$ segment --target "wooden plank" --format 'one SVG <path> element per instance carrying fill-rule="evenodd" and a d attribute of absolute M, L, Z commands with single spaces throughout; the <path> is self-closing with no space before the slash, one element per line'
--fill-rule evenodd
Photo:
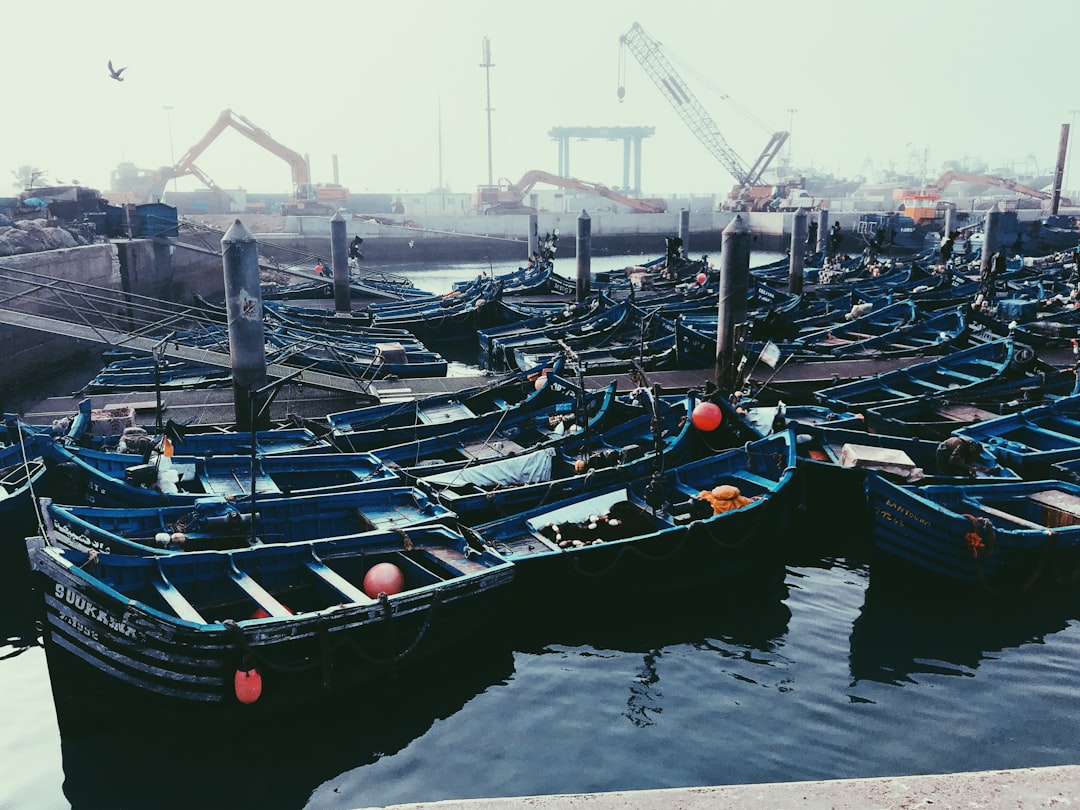
<path fill-rule="evenodd" d="M 306 564 L 311 571 L 349 601 L 361 604 L 369 604 L 376 601 L 320 560 L 309 560 Z"/>
<path fill-rule="evenodd" d="M 197 610 L 175 587 L 165 576 L 158 562 L 158 572 L 159 578 L 154 581 L 154 587 L 179 618 L 193 623 L 208 624 Z"/>
<path fill-rule="evenodd" d="M 991 516 L 1000 518 L 1016 524 L 1024 528 L 1046 532 L 1051 531 L 1045 526 L 1025 519 L 1018 516 L 981 503 L 977 503 L 977 510 L 985 513 Z"/>
<path fill-rule="evenodd" d="M 236 568 L 234 563 L 230 574 L 232 578 L 256 604 L 273 617 L 286 617 L 293 614 L 250 576 Z"/>

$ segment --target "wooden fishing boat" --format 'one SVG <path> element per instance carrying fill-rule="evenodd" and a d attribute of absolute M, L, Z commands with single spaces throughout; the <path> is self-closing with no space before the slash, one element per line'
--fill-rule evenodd
<path fill-rule="evenodd" d="M 652 472 L 658 465 L 672 467 L 704 454 L 703 442 L 695 441 L 696 430 L 689 419 L 696 398 L 692 395 L 685 397 L 657 397 L 656 402 L 657 417 L 649 412 L 607 430 L 600 436 L 586 437 L 582 432 L 555 447 L 547 447 L 513 457 L 480 463 L 457 470 L 419 478 L 417 482 L 468 525 L 501 518 L 581 493 L 632 479 Z M 720 426 L 726 430 L 738 420 L 731 411 L 731 418 Z M 734 434 L 727 446 L 739 445 L 742 434 Z M 718 436 L 710 436 L 713 443 L 721 440 Z"/>
<path fill-rule="evenodd" d="M 998 461 L 986 447 L 974 441 L 955 438 L 942 442 L 876 433 L 819 423 L 795 425 L 801 513 L 820 527 L 834 526 L 837 514 L 843 514 L 852 531 L 846 535 L 853 539 L 853 552 L 866 552 L 871 528 L 865 493 L 867 477 L 872 474 L 884 475 L 898 481 L 921 484 L 986 480 L 1019 480 L 1018 474 Z M 834 538 L 830 538 L 830 547 L 836 549 Z"/>
<path fill-rule="evenodd" d="M 68 503 L 110 506 L 151 506 L 192 503 L 210 494 L 238 498 L 250 495 L 253 487 L 257 495 L 281 495 L 383 488 L 403 484 L 401 476 L 369 453 L 349 453 L 277 454 L 253 457 L 240 455 L 169 456 L 155 449 L 148 463 L 131 454 L 106 452 L 70 446 L 60 440 L 45 444 L 44 453 L 56 499 Z"/>
<path fill-rule="evenodd" d="M 555 582 L 561 596 L 639 595 L 743 576 L 780 559 L 789 522 L 795 458 L 793 433 L 788 431 L 664 472 L 648 475 L 623 484 L 588 491 L 562 501 L 468 529 L 480 541 L 515 564 L 516 587 L 528 598 L 550 591 Z"/>
<path fill-rule="evenodd" d="M 8 441 L 0 447 L 0 518 L 7 534 L 21 537 L 36 525 L 35 488 L 41 484 L 47 469 L 43 455 L 45 448 L 51 441 L 48 436 L 21 429 L 15 415 L 6 415 Z"/>
<path fill-rule="evenodd" d="M 134 423 L 135 415 L 133 409 L 117 408 L 93 409 L 90 397 L 80 402 L 76 412 L 58 423 L 60 436 L 67 445 L 117 453 L 142 454 L 161 441 L 163 436 L 168 438 L 175 451 L 182 455 L 251 455 L 253 438 L 255 452 L 260 455 L 305 453 L 326 453 L 336 449 L 330 441 L 306 427 L 281 427 L 255 431 L 237 431 L 214 425 L 182 425 L 167 419 L 160 434 Z"/>
<path fill-rule="evenodd" d="M 1035 377 L 1039 371 L 1054 369 L 1038 362 L 1033 349 L 1012 339 L 1003 339 L 979 344 L 930 361 L 823 389 L 815 394 L 815 402 L 831 408 L 854 411 L 890 403 L 913 400 L 937 395 L 957 398 L 986 391 L 1001 383 L 1017 381 Z"/>
<path fill-rule="evenodd" d="M 812 425 L 821 425 L 852 430 L 865 430 L 865 420 L 861 415 L 850 412 L 837 412 L 823 406 L 809 405 L 789 405 L 781 401 L 777 405 L 767 406 L 753 404 L 741 406 L 738 410 L 738 415 L 754 430 L 758 437 L 764 437 L 776 432 L 784 430 L 789 426 Z"/>
<path fill-rule="evenodd" d="M 556 344 L 546 350 L 533 349 L 527 352 L 521 349 L 514 349 L 514 364 L 519 368 L 526 368 L 545 363 L 550 364 L 559 359 L 563 360 L 570 371 L 576 373 L 579 369 L 585 374 L 616 374 L 635 370 L 652 371 L 677 368 L 676 337 L 673 333 L 645 341 L 627 341 L 590 349 L 579 349 L 568 353 Z"/>
<path fill-rule="evenodd" d="M 924 317 L 918 317 L 911 322 L 879 335 L 863 338 L 848 334 L 846 342 L 840 341 L 830 347 L 828 337 L 820 344 L 832 357 L 845 358 L 868 357 L 872 358 L 905 357 L 940 355 L 966 346 L 969 330 L 967 308 L 960 307 L 946 311 L 940 311 Z"/>
<path fill-rule="evenodd" d="M 1023 409 L 1015 412 L 955 429 L 954 434 L 983 444 L 1001 463 L 1013 468 L 1024 478 L 1044 478 L 1052 475 L 1051 465 L 1080 457 L 1080 395 L 1074 394 L 1051 403 Z"/>
<path fill-rule="evenodd" d="M 193 503 L 175 506 L 126 508 L 56 504 L 51 498 L 40 498 L 39 509 L 51 544 L 86 551 L 140 555 L 240 548 L 263 543 L 291 543 L 440 522 L 449 525 L 455 521 L 455 514 L 414 487 L 393 487 L 389 488 L 322 494 L 259 497 L 253 506 L 251 499 L 234 500 L 219 496 L 203 497 Z"/>
<path fill-rule="evenodd" d="M 479 358 L 481 366 L 492 367 L 498 360 L 495 356 L 496 346 L 499 341 L 550 332 L 555 336 L 562 329 L 575 323 L 587 323 L 592 318 L 616 304 L 609 298 L 602 294 L 580 303 L 559 303 L 555 309 L 541 312 L 507 321 L 502 319 L 496 324 L 477 331 Z"/>
<path fill-rule="evenodd" d="M 997 593 L 1022 591 L 1039 583 L 1051 585 L 1063 580 L 1073 581 L 1080 568 L 1080 485 L 1057 481 L 1012 481 L 989 483 L 939 484 L 922 487 L 900 485 L 878 474 L 867 478 L 867 488 L 874 529 L 874 550 L 881 564 L 929 574 L 960 584 L 980 586 Z"/>
<path fill-rule="evenodd" d="M 1059 369 L 1031 376 L 999 383 L 984 391 L 958 396 L 937 396 L 874 406 L 863 410 L 868 429 L 878 432 L 929 439 L 942 440 L 964 427 L 1053 401 L 1076 392 L 1076 373 L 1071 369 Z"/>
<path fill-rule="evenodd" d="M 520 334 L 498 336 L 491 340 L 488 360 L 493 368 L 515 367 L 514 350 L 529 351 L 533 348 L 547 346 L 560 341 L 573 348 L 594 346 L 616 334 L 626 323 L 631 314 L 632 306 L 627 300 L 598 311 L 589 318 L 537 331 L 533 330 Z"/>
<path fill-rule="evenodd" d="M 461 535 L 446 526 L 432 525 L 309 542 L 266 545 L 228 551 L 206 551 L 148 557 L 84 552 L 51 546 L 41 537 L 27 541 L 32 566 L 43 578 L 46 653 L 77 658 L 135 692 L 157 693 L 184 702 L 270 707 L 299 703 L 392 674 L 456 643 L 506 606 L 514 573 L 511 564 L 491 552 L 470 547 Z"/>
<path fill-rule="evenodd" d="M 595 436 L 644 412 L 639 404 L 616 397 L 616 381 L 612 382 L 602 390 L 590 391 L 544 409 L 510 409 L 496 419 L 485 417 L 460 430 L 376 449 L 375 455 L 386 465 L 411 479 L 459 469 L 484 461 L 516 456 L 531 450 L 556 446 L 569 440 L 578 432 L 589 431 Z M 575 392 L 581 390 L 550 375 L 548 385 L 565 386 L 568 391 Z"/>
<path fill-rule="evenodd" d="M 557 401 L 566 401 L 574 395 L 561 386 L 549 387 L 539 379 L 549 372 L 557 376 L 562 366 L 561 362 L 553 362 L 548 366 L 540 365 L 518 373 L 505 376 L 485 385 L 454 393 L 445 393 L 398 403 L 388 403 L 329 414 L 326 418 L 330 428 L 330 439 L 337 448 L 344 452 L 363 452 L 386 446 L 456 431 L 478 418 L 492 415 L 499 417 L 510 408 L 540 406 L 550 407 Z"/>

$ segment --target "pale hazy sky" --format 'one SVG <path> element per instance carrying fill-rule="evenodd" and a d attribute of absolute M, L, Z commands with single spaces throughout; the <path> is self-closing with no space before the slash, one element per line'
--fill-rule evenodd
<path fill-rule="evenodd" d="M 55 1 L 5 5 L 5 122 L 0 128 L 0 195 L 14 193 L 12 171 L 26 163 L 47 171 L 49 179 L 107 188 L 111 171 L 123 160 L 148 169 L 172 163 L 202 136 L 224 108 L 232 108 L 294 150 L 309 154 L 314 182 L 332 181 L 332 155 L 338 155 L 340 181 L 354 191 L 428 191 L 440 183 L 462 193 L 488 181 L 486 75 L 481 66 L 483 37 L 490 38 L 493 176 L 517 180 L 529 169 L 557 170 L 557 146 L 547 133 L 555 126 L 654 126 L 657 132 L 643 143 L 643 192 L 727 192 L 733 180 L 683 123 L 628 52 L 625 101 L 618 101 L 619 38 L 637 21 L 657 41 L 736 153 L 750 163 L 774 130 L 792 128 L 791 162 L 849 177 L 884 169 L 937 171 L 944 160 L 979 157 L 995 169 L 1052 170 L 1062 123 L 1076 123 L 1080 1 L 1058 0 L 1028 3 L 960 0 L 727 2 L 723 0 L 486 2 L 476 0 L 310 3 L 234 0 L 116 4 Z M 229 129 L 196 163 L 223 187 L 288 192 L 291 173 L 284 162 Z M 571 144 L 571 174 L 587 181 L 621 185 L 622 143 L 588 141 Z M 107 60 L 127 67 L 122 84 L 107 78 Z M 179 188 L 199 187 L 190 177 Z"/>

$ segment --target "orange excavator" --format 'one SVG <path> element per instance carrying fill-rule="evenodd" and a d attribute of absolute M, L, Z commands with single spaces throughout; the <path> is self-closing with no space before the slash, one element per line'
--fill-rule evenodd
<path fill-rule="evenodd" d="M 153 201 L 160 198 L 169 180 L 185 176 L 194 176 L 219 195 L 229 196 L 194 163 L 226 128 L 231 128 L 286 161 L 290 166 L 292 178 L 292 191 L 283 213 L 319 215 L 332 214 L 338 207 L 349 199 L 349 190 L 337 184 L 312 184 L 307 158 L 273 139 L 267 131 L 255 125 L 247 118 L 226 108 L 203 137 L 185 153 L 175 165 L 149 173 L 135 193 L 139 201 Z"/>
<path fill-rule="evenodd" d="M 533 213 L 533 209 L 523 203 L 526 197 L 537 183 L 541 182 L 558 187 L 575 190 L 604 197 L 643 213 L 661 213 L 667 210 L 665 202 L 659 199 L 627 197 L 602 184 L 564 177 L 540 170 L 532 170 L 525 173 L 517 183 L 512 183 L 504 177 L 498 185 L 479 186 L 476 199 L 476 207 L 487 214 Z"/>
<path fill-rule="evenodd" d="M 1051 193 L 1039 190 L 1010 179 L 995 175 L 975 174 L 949 170 L 945 172 L 932 184 L 925 189 L 925 193 L 941 195 L 952 182 L 967 182 L 976 184 L 1000 186 L 1020 194 L 1042 200 L 1050 200 L 1052 197 Z"/>

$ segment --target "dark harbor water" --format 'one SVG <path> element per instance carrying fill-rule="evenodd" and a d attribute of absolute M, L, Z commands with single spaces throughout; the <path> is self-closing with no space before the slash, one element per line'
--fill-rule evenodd
<path fill-rule="evenodd" d="M 881 583 L 866 561 L 836 557 L 795 559 L 751 581 L 630 601 L 584 605 L 567 603 L 552 581 L 549 603 L 517 607 L 486 622 L 463 646 L 382 684 L 330 701 L 269 716 L 239 713 L 222 715 L 107 700 L 78 671 L 57 671 L 61 701 L 55 702 L 40 632 L 40 595 L 32 589 L 19 536 L 4 536 L 0 556 L 0 746 L 0 808 L 355 808 L 413 801 L 933 773 L 1068 764 L 1080 762 L 1080 690 L 1075 673 L 1080 654 L 1080 589 L 1005 602 L 911 582 Z M 796 522 L 793 530 L 821 547 L 847 547 L 849 521 L 839 514 L 829 527 Z"/>

